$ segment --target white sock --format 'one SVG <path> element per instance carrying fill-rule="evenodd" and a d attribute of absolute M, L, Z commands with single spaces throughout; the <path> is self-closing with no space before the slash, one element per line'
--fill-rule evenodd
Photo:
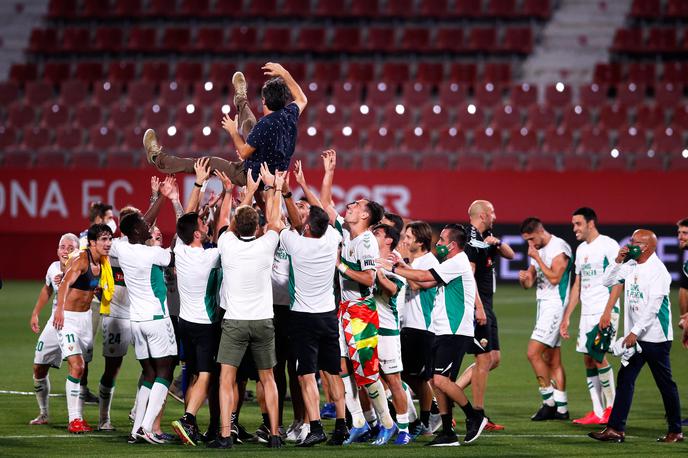
<path fill-rule="evenodd" d="M 152 431 L 153 423 L 160 412 L 167 397 L 169 382 L 160 378 L 156 378 L 155 382 L 152 387 L 145 414 L 142 424 L 143 429 L 148 432 Z"/>
<path fill-rule="evenodd" d="M 69 422 L 70 422 L 78 418 L 82 418 L 82 414 L 80 398 L 80 380 L 67 375 L 65 391 L 67 399 L 67 405 Z"/>
<path fill-rule="evenodd" d="M 363 413 L 366 420 L 369 424 L 373 424 L 377 421 L 377 416 L 374 409 L 369 409 L 371 410 L 364 411 Z"/>
<path fill-rule="evenodd" d="M 568 411 L 567 402 L 567 395 L 566 391 L 562 391 L 555 389 L 554 390 L 553 396 L 555 404 L 557 407 L 557 413 L 565 413 Z"/>
<path fill-rule="evenodd" d="M 360 403 L 360 399 L 356 396 L 357 392 L 357 387 L 354 386 L 355 383 L 352 376 L 346 375 L 342 377 L 345 390 L 345 403 L 352 417 L 352 423 L 353 427 L 359 428 L 364 426 L 365 420 Z"/>
<path fill-rule="evenodd" d="M 397 424 L 400 432 L 407 432 L 409 431 L 408 426 L 409 428 L 409 417 L 408 413 L 403 413 L 405 414 L 397 414 L 396 418 L 397 420 Z"/>
<path fill-rule="evenodd" d="M 554 406 L 555 402 L 553 396 L 554 389 L 551 384 L 550 386 L 544 388 L 542 387 L 538 388 L 541 395 L 543 402 L 543 404 L 550 406 Z"/>
<path fill-rule="evenodd" d="M 367 392 L 383 426 L 388 429 L 392 427 L 394 423 L 389 411 L 387 400 L 385 396 L 383 396 L 384 391 L 384 387 L 380 379 L 366 386 Z"/>
<path fill-rule="evenodd" d="M 150 383 L 146 382 L 142 382 L 142 384 L 139 388 L 136 399 L 135 420 L 132 429 L 132 435 L 136 436 L 135 435 L 142 423 L 145 415 L 147 406 L 151 391 Z"/>
<path fill-rule="evenodd" d="M 104 423 L 110 420 L 110 413 L 112 400 L 114 393 L 115 389 L 114 385 L 110 387 L 103 385 L 101 381 L 99 388 L 99 396 L 100 400 L 99 402 L 100 424 Z"/>
<path fill-rule="evenodd" d="M 402 387 L 403 387 L 407 397 L 408 408 L 407 412 L 409 421 L 412 422 L 416 421 L 418 417 L 417 413 L 413 399 L 410 389 L 406 383 L 402 382 Z"/>
<path fill-rule="evenodd" d="M 608 365 L 607 367 L 598 369 L 599 378 L 601 385 L 607 408 L 613 406 L 615 395 L 615 384 L 612 365 Z"/>
<path fill-rule="evenodd" d="M 595 415 L 601 418 L 603 414 L 604 408 L 602 407 L 601 394 L 601 386 L 599 378 L 596 369 L 587 369 L 588 376 L 587 377 L 587 384 L 590 396 L 592 401 L 593 411 Z M 590 375 L 594 373 L 596 375 Z"/>
<path fill-rule="evenodd" d="M 40 412 L 41 416 L 42 415 L 48 416 L 49 410 L 49 405 L 50 383 L 48 376 L 46 374 L 46 377 L 42 379 L 38 379 L 34 378 L 34 388 Z"/>

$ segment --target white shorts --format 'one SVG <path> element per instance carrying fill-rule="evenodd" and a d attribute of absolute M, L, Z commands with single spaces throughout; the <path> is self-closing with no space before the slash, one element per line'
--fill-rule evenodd
<path fill-rule="evenodd" d="M 348 345 L 346 341 L 344 332 L 341 319 L 338 319 L 339 339 L 340 357 L 345 358 L 349 358 Z"/>
<path fill-rule="evenodd" d="M 177 345 L 174 331 L 172 323 L 169 317 L 163 319 L 140 322 L 131 322 L 131 329 L 133 337 L 135 353 L 138 360 L 153 358 L 159 358 L 177 355 Z"/>
<path fill-rule="evenodd" d="M 131 327 L 131 322 L 129 318 L 119 318 L 103 315 L 101 318 L 101 325 L 103 337 L 103 357 L 122 357 L 126 355 L 129 347 L 133 342 Z"/>
<path fill-rule="evenodd" d="M 401 349 L 400 336 L 398 335 L 389 336 L 385 335 L 378 335 L 378 357 L 381 371 L 386 374 L 395 374 L 403 371 L 403 367 L 401 355 Z"/>
<path fill-rule="evenodd" d="M 586 334 L 592 330 L 600 322 L 601 312 L 600 314 L 588 315 L 581 315 L 580 320 L 578 337 L 576 347 L 576 352 L 587 354 L 588 352 L 587 347 L 586 349 L 587 338 Z M 618 330 L 619 316 L 619 311 L 618 307 L 613 307 L 611 319 L 613 328 L 616 331 L 612 337 L 612 343 L 615 339 Z"/>
<path fill-rule="evenodd" d="M 49 365 L 56 368 L 60 368 L 62 360 L 62 350 L 59 341 L 58 333 L 53 324 L 53 315 L 51 314 L 40 335 L 35 349 L 34 364 L 43 365 Z"/>
<path fill-rule="evenodd" d="M 64 311 L 64 324 L 62 329 L 57 332 L 59 341 L 62 351 L 62 355 L 64 359 L 74 355 L 82 355 L 85 363 L 92 361 L 93 349 L 92 318 L 91 309 L 84 312 Z"/>
<path fill-rule="evenodd" d="M 532 333 L 530 339 L 540 342 L 549 347 L 553 348 L 561 346 L 561 339 L 559 329 L 563 316 L 564 308 L 560 301 L 550 301 L 538 300 L 536 324 Z"/>

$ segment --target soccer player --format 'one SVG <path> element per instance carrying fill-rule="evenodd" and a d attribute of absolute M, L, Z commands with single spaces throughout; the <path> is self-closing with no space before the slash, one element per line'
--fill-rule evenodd
<path fill-rule="evenodd" d="M 411 432 L 414 437 L 431 430 L 430 423 L 433 394 L 429 381 L 432 377 L 432 362 L 434 341 L 435 337 L 431 330 L 432 314 L 436 293 L 436 286 L 425 287 L 416 281 L 408 280 L 404 302 L 400 335 L 402 362 L 403 366 L 402 379 L 409 384 L 419 398 L 420 412 L 420 425 L 414 425 Z M 406 226 L 403 244 L 410 255 L 410 269 L 421 270 L 429 270 L 436 267 L 440 264 L 436 257 L 430 252 L 432 241 L 432 228 L 428 223 L 421 221 L 413 221 Z"/>
<path fill-rule="evenodd" d="M 318 385 L 314 374 L 320 369 L 336 377 L 340 369 L 338 338 L 339 334 L 336 308 L 333 300 L 334 294 L 332 277 L 337 260 L 338 248 L 342 238 L 339 232 L 329 225 L 329 215 L 321 208 L 314 205 L 309 207 L 309 215 L 301 231 L 302 235 L 295 231 L 284 230 L 280 235 L 280 243 L 290 260 L 290 287 L 291 305 L 289 335 L 289 340 L 296 362 L 296 372 L 303 395 L 307 416 L 310 422 L 309 433 L 302 441 L 296 443 L 298 447 L 308 447 L 327 441 L 320 419 Z M 334 436 L 339 436 L 340 443 L 345 439 L 346 431 L 345 417 L 342 410 L 341 418 L 336 419 Z M 340 391 L 342 387 L 335 384 L 334 402 L 343 407 L 344 393 Z M 299 216 L 292 211 L 290 219 L 295 220 Z"/>
<path fill-rule="evenodd" d="M 80 384 L 85 364 L 92 359 L 92 325 L 91 302 L 99 285 L 100 276 L 112 244 L 112 231 L 106 224 L 93 224 L 86 233 L 89 246 L 73 259 L 66 271 L 58 289 L 56 309 L 53 314 L 53 324 L 56 330 L 62 351 L 62 357 L 67 359 L 69 370 L 66 383 L 67 404 L 69 420 L 68 430 L 71 434 L 89 432 L 93 429 L 83 420 L 83 389 Z"/>
<path fill-rule="evenodd" d="M 483 304 L 487 322 L 483 325 L 476 325 L 473 343 L 467 352 L 476 355 L 476 362 L 470 366 L 466 370 L 457 381 L 458 385 L 464 390 L 470 385 L 472 386 L 474 406 L 479 409 L 484 409 L 484 399 L 489 372 L 499 365 L 501 356 L 499 342 L 497 320 L 493 308 L 493 297 L 496 289 L 495 264 L 498 256 L 502 256 L 508 259 L 513 259 L 514 253 L 510 246 L 499 239 L 492 234 L 493 225 L 496 218 L 494 207 L 488 200 L 476 200 L 470 206 L 468 210 L 470 225 L 468 229 L 469 239 L 464 250 L 471 264 L 476 282 L 480 299 Z M 495 424 L 488 419 L 487 430 L 503 430 L 503 426 Z"/>
<path fill-rule="evenodd" d="M 278 398 L 273 371 L 276 361 L 274 336 L 271 273 L 275 253 L 279 240 L 279 233 L 283 228 L 281 217 L 281 193 L 276 193 L 275 189 L 282 189 L 285 172 L 277 172 L 274 177 L 264 165 L 261 169 L 261 177 L 268 197 L 267 206 L 268 229 L 263 236 L 256 238 L 258 227 L 258 212 L 247 204 L 239 207 L 229 229 L 221 235 L 218 242 L 223 272 L 222 300 L 226 306 L 217 360 L 221 364 L 220 383 L 221 429 L 217 439 L 207 445 L 211 448 L 231 448 L 233 443 L 230 433 L 232 424 L 231 413 L 236 404 L 235 393 L 237 371 L 247 350 L 251 351 L 264 392 L 266 408 L 270 423 L 270 437 L 266 446 L 277 449 L 282 445 L 278 427 Z M 226 227 L 227 219 L 222 219 L 220 224 Z"/>
<path fill-rule="evenodd" d="M 246 171 L 252 168 L 254 180 L 258 178 L 261 163 L 266 162 L 270 171 L 274 173 L 276 169 L 287 170 L 294 152 L 296 142 L 298 118 L 307 105 L 307 98 L 290 73 L 279 64 L 268 62 L 263 68 L 265 75 L 272 77 L 263 85 L 262 92 L 263 117 L 256 123 L 246 112 L 251 112 L 246 101 L 246 82 L 241 74 L 234 74 L 235 100 L 239 114 L 232 119 L 226 114 L 222 122 L 223 128 L 230 134 L 239 156 L 240 161 L 234 163 L 218 157 L 211 157 L 209 163 L 211 171 L 218 170 L 226 174 L 236 186 L 246 186 Z M 143 144 L 149 162 L 162 172 L 167 173 L 187 172 L 192 174 L 195 159 L 177 157 L 164 153 L 153 130 L 149 129 L 144 133 Z"/>
<path fill-rule="evenodd" d="M 401 351 L 399 313 L 398 301 L 399 295 L 405 284 L 405 279 L 391 272 L 378 268 L 376 272 L 376 282 L 374 292 L 380 325 L 378 333 L 378 355 L 380 363 L 380 371 L 392 395 L 392 402 L 397 413 L 396 417 L 399 434 L 393 445 L 406 445 L 412 440 L 409 430 L 409 403 L 413 403 L 410 392 L 401 379 L 403 368 Z M 386 259 L 391 255 L 398 245 L 400 234 L 394 226 L 383 224 L 377 224 L 371 228 L 378 244 L 380 257 Z"/>
<path fill-rule="evenodd" d="M 455 224 L 449 224 L 441 232 L 436 247 L 437 253 L 442 262 L 439 266 L 426 270 L 411 269 L 397 258 L 395 263 L 385 259 L 378 259 L 378 265 L 411 281 L 415 281 L 425 288 L 437 286 L 437 293 L 432 314 L 431 330 L 435 335 L 433 351 L 433 382 L 442 420 L 442 430 L 427 446 L 459 446 L 459 441 L 452 425 L 452 404 L 457 403 L 466 415 L 466 434 L 463 441 L 470 444 L 479 437 L 488 421 L 482 410 L 473 407 L 463 391 L 455 382 L 464 355 L 474 336 L 474 319 L 481 325 L 485 325 L 484 311 L 482 319 L 475 313 L 476 307 L 481 308 L 474 276 L 467 256 L 463 250 L 467 241 L 467 233 L 463 227 Z"/>
<path fill-rule="evenodd" d="M 688 218 L 680 220 L 677 224 L 679 248 L 684 254 L 682 261 L 679 285 L 679 301 L 680 319 L 679 326 L 683 329 L 682 336 L 682 343 L 685 348 L 688 348 L 688 260 L 685 256 L 685 252 L 688 252 Z M 684 425 L 688 424 L 684 419 Z"/>
<path fill-rule="evenodd" d="M 530 418 L 534 421 L 539 421 L 555 419 L 568 420 L 569 416 L 565 386 L 565 373 L 561 360 L 560 343 L 561 339 L 559 329 L 570 290 L 569 281 L 572 259 L 571 247 L 562 239 L 549 233 L 538 218 L 528 217 L 522 224 L 520 229 L 522 237 L 528 244 L 528 255 L 531 259 L 529 269 L 519 271 L 519 280 L 522 287 L 526 289 L 536 286 L 537 311 L 535 328 L 530 338 L 527 355 L 536 376 L 543 402 L 539 411 Z"/>
<path fill-rule="evenodd" d="M 375 259 L 379 257 L 378 246 L 370 229 L 382 219 L 385 209 L 379 204 L 364 198 L 348 204 L 343 218 L 337 214 L 332 201 L 332 182 L 336 165 L 336 151 L 328 150 L 322 154 L 325 171 L 321 199 L 330 217 L 330 221 L 340 233 L 343 239 L 340 256 L 337 265 L 340 276 L 341 303 L 339 310 L 340 327 L 339 331 L 342 377 L 344 381 L 346 405 L 352 416 L 353 427 L 345 445 L 356 441 L 371 430 L 363 413 L 360 400 L 357 396 L 359 387 L 365 387 L 382 426 L 373 444 L 384 446 L 398 430 L 389 412 L 383 384 L 379 379 L 379 364 L 377 342 L 379 319 L 373 292 L 376 279 Z M 354 381 L 348 367 L 350 360 L 353 369 Z"/>
<path fill-rule="evenodd" d="M 625 438 L 626 422 L 632 401 L 636 379 L 644 365 L 648 364 L 663 401 L 668 427 L 667 434 L 657 439 L 658 442 L 671 443 L 684 441 L 681 424 L 679 395 L 676 383 L 672 380 L 670 352 L 673 335 L 670 300 L 669 300 L 671 277 L 665 266 L 656 254 L 657 238 L 653 232 L 640 229 L 633 233 L 629 245 L 620 249 L 612 265 L 604 275 L 603 283 L 606 287 L 623 288 L 625 292 L 624 301 L 624 338 L 622 343 L 623 359 L 627 364 L 621 366 L 618 374 L 616 395 L 607 426 L 603 431 L 589 433 L 590 437 L 602 441 L 624 442 Z M 607 304 L 600 320 L 600 328 L 606 327 L 610 322 L 614 304 L 613 297 Z"/>
<path fill-rule="evenodd" d="M 600 234 L 597 228 L 597 216 L 593 208 L 583 207 L 574 211 L 572 218 L 573 230 L 577 240 L 583 242 L 577 247 L 575 261 L 575 279 L 560 327 L 560 333 L 564 339 L 568 339 L 570 318 L 580 299 L 582 307 L 576 351 L 584 355 L 588 388 L 594 409 L 581 418 L 572 421 L 578 424 L 606 424 L 614 401 L 614 383 L 613 370 L 605 356 L 601 363 L 591 357 L 586 348 L 587 334 L 596 329 L 610 296 L 610 290 L 603 285 L 602 280 L 605 272 L 619 251 L 619 244 L 610 237 Z M 613 317 L 612 324 L 616 330 L 618 325 L 619 309 L 618 300 L 612 311 Z M 602 403 L 602 395 L 604 395 L 605 408 Z"/>
<path fill-rule="evenodd" d="M 57 304 L 57 295 L 55 295 L 52 306 L 51 316 L 39 336 L 35 350 L 33 372 L 34 388 L 39 408 L 39 415 L 28 423 L 32 425 L 40 425 L 47 424 L 49 420 L 49 405 L 50 383 L 48 372 L 50 367 L 60 368 L 62 361 L 62 352 L 57 333 L 55 327 L 51 325 L 54 311 Z M 41 290 L 31 315 L 30 325 L 33 332 L 37 334 L 40 330 L 39 315 L 50 299 L 53 293 L 57 291 L 63 277 L 70 254 L 79 248 L 79 240 L 74 234 L 68 233 L 61 236 L 58 244 L 57 253 L 58 260 L 50 264 L 46 273 L 45 282 Z"/>
<path fill-rule="evenodd" d="M 153 433 L 153 425 L 164 404 L 172 377 L 174 358 L 177 354 L 177 344 L 167 305 L 163 268 L 169 265 L 171 258 L 170 252 L 159 246 L 149 246 L 145 244 L 151 237 L 149 227 L 140 214 L 134 213 L 128 215 L 120 221 L 121 232 L 128 238 L 116 241 L 112 248 L 112 255 L 118 259 L 127 284 L 127 292 L 130 304 L 130 319 L 136 357 L 142 368 L 142 382 L 137 394 L 134 424 L 128 442 L 136 442 L 139 438 L 153 444 L 165 443 Z"/>

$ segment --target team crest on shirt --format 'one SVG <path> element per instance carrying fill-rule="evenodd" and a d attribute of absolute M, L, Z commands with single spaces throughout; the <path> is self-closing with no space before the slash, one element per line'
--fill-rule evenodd
<path fill-rule="evenodd" d="M 354 255 L 354 250 L 352 249 L 351 248 L 349 252 L 349 256 L 351 259 Z"/>
<path fill-rule="evenodd" d="M 73 351 L 74 348 L 73 345 L 69 345 L 68 348 L 68 349 L 70 352 Z"/>
<path fill-rule="evenodd" d="M 483 338 L 480 340 L 480 344 L 482 348 L 486 348 L 487 344 L 488 344 L 488 340 L 485 338 Z"/>

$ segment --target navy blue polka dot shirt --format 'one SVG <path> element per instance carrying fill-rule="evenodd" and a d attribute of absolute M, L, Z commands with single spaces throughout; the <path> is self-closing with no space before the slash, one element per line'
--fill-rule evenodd
<path fill-rule="evenodd" d="M 270 171 L 274 173 L 276 169 L 282 171 L 287 170 L 295 150 L 297 135 L 297 124 L 300 112 L 297 103 L 291 103 L 281 109 L 264 116 L 258 121 L 249 134 L 246 142 L 255 149 L 252 155 L 244 161 L 244 170 L 252 169 L 253 178 L 257 180 L 262 162 L 266 162 Z"/>

